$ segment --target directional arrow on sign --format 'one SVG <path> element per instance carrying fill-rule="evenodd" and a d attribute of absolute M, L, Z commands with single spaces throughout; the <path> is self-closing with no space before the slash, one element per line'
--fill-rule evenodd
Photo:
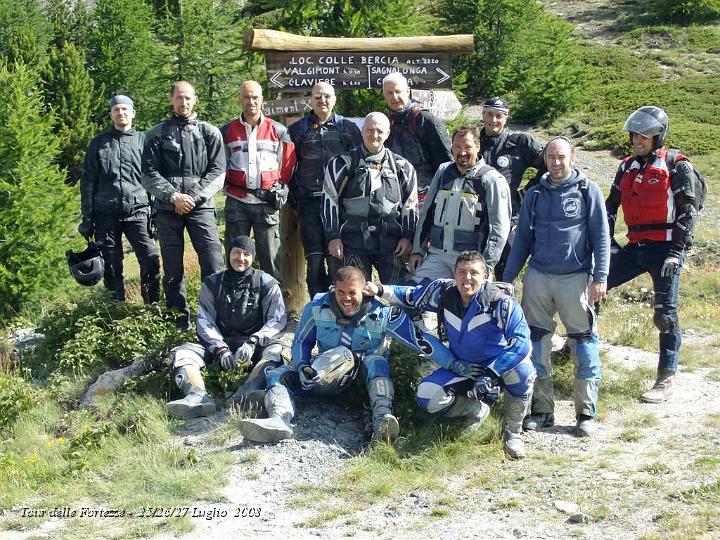
<path fill-rule="evenodd" d="M 438 73 L 441 74 L 441 78 L 437 81 L 437 85 L 442 83 L 450 78 L 450 75 L 441 69 L 439 68 L 435 68 Z"/>
<path fill-rule="evenodd" d="M 284 84 L 277 79 L 281 77 L 281 72 L 277 72 L 271 77 L 269 81 L 278 88 L 283 88 Z"/>

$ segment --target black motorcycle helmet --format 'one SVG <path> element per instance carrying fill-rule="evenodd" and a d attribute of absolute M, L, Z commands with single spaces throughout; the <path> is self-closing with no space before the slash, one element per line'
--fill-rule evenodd
<path fill-rule="evenodd" d="M 71 250 L 66 251 L 66 256 L 71 275 L 80 285 L 87 286 L 93 286 L 100 282 L 104 273 L 104 262 L 100 250 L 94 242 L 88 242 L 88 246 L 86 250 L 76 253 Z"/>

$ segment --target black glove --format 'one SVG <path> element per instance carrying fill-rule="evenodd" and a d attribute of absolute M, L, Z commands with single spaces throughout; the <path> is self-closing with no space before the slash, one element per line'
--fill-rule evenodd
<path fill-rule="evenodd" d="M 216 361 L 220 362 L 222 369 L 229 371 L 233 370 L 235 367 L 235 360 L 233 355 L 231 351 L 226 347 L 219 347 L 214 351 L 213 355 Z"/>
<path fill-rule="evenodd" d="M 95 231 L 95 225 L 92 220 L 87 218 L 83 218 L 82 222 L 78 225 L 77 230 L 86 240 L 90 240 L 93 236 Z"/>
<path fill-rule="evenodd" d="M 449 366 L 449 370 L 458 375 L 470 379 L 475 380 L 485 373 L 485 369 L 478 364 L 461 360 L 453 360 Z"/>
<path fill-rule="evenodd" d="M 501 390 L 500 380 L 493 375 L 483 375 L 477 379 L 473 387 L 468 393 L 468 397 L 485 403 L 492 406 L 499 398 Z"/>

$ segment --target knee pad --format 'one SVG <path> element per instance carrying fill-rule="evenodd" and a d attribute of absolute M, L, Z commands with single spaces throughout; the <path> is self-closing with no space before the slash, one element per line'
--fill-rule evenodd
<path fill-rule="evenodd" d="M 661 333 L 674 333 L 678 325 L 677 311 L 673 309 L 659 308 L 654 311 L 653 323 Z"/>
<path fill-rule="evenodd" d="M 205 350 L 203 346 L 197 343 L 192 343 L 186 342 L 175 348 L 170 351 L 169 356 L 172 363 L 172 367 L 176 370 L 185 366 L 196 366 L 199 370 L 206 366 L 204 359 Z"/>
<path fill-rule="evenodd" d="M 528 356 L 523 359 L 519 364 L 512 369 L 502 375 L 505 389 L 507 393 L 515 397 L 528 396 L 532 394 L 534 383 L 537 377 L 536 370 Z"/>
<path fill-rule="evenodd" d="M 453 404 L 456 398 L 455 394 L 451 392 L 446 392 L 444 386 L 430 380 L 423 380 L 418 386 L 416 394 L 416 402 L 421 409 L 431 414 L 441 413 L 447 411 Z"/>
<path fill-rule="evenodd" d="M 367 381 L 380 377 L 389 377 L 390 375 L 388 360 L 383 356 L 375 354 L 369 354 L 364 357 L 362 361 L 367 371 Z"/>
<path fill-rule="evenodd" d="M 283 348 L 282 344 L 278 343 L 274 343 L 267 346 L 263 349 L 261 358 L 270 362 L 276 363 L 277 365 L 281 365 L 283 362 Z"/>
<path fill-rule="evenodd" d="M 297 373 L 293 368 L 288 365 L 282 365 L 282 366 L 266 371 L 266 387 L 269 389 L 275 385 L 293 386 L 293 379 L 297 379 Z"/>

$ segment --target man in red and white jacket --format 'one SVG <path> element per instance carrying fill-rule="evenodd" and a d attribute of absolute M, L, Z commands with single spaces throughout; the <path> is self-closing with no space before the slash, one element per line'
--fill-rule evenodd
<path fill-rule="evenodd" d="M 279 209 L 287 200 L 289 182 L 296 162 L 295 149 L 285 126 L 263 115 L 261 109 L 263 98 L 261 85 L 254 81 L 245 81 L 240 89 L 241 116 L 221 127 L 227 158 L 227 171 L 224 189 L 227 199 L 225 210 L 225 238 L 226 248 L 237 235 L 248 235 L 253 230 L 261 269 L 270 274 L 278 281 L 282 281 L 279 254 L 280 243 L 279 232 Z"/>

